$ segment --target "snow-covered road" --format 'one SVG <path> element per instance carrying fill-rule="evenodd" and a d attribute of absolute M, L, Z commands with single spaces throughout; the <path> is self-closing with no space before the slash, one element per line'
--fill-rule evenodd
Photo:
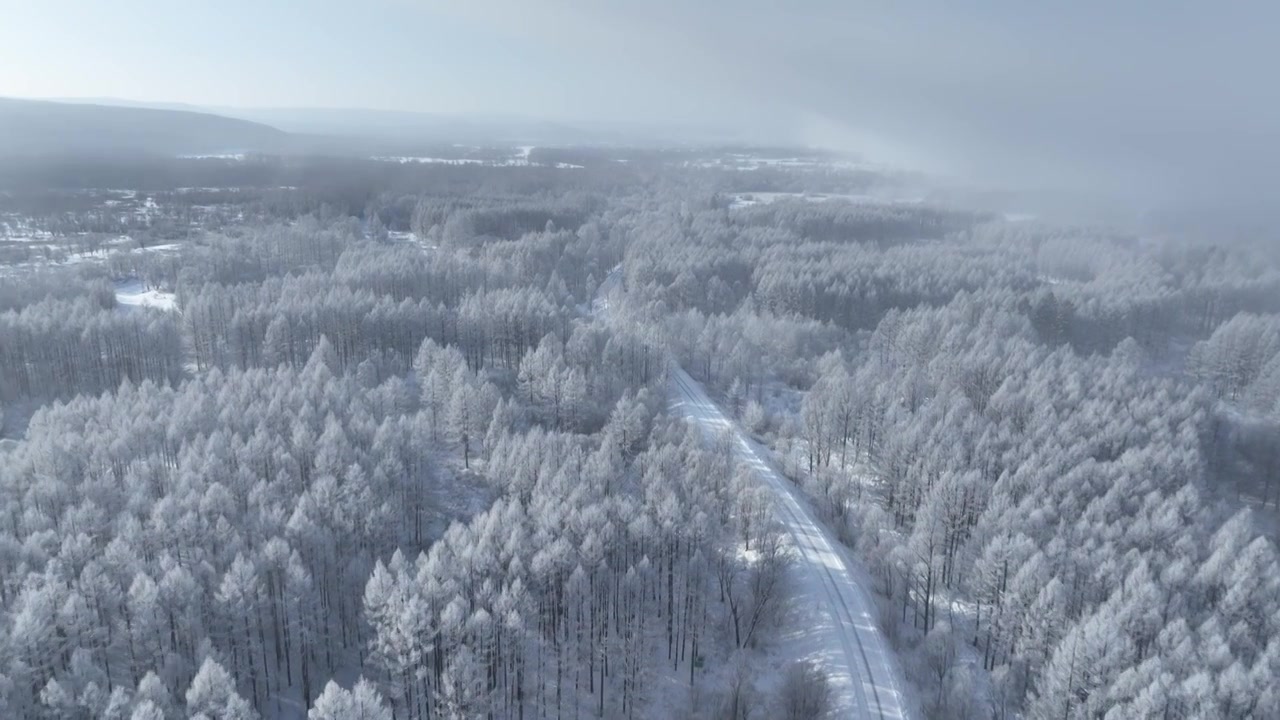
<path fill-rule="evenodd" d="M 799 489 L 783 477 L 770 460 L 769 453 L 726 417 L 697 382 L 673 361 L 669 365 L 672 408 L 702 429 L 709 439 L 732 433 L 737 461 L 747 464 L 773 493 L 775 515 L 792 539 L 799 561 L 792 575 L 800 587 L 792 588 L 794 596 L 810 607 L 797 608 L 811 626 L 803 636 L 805 652 L 830 678 L 836 717 L 890 719 L 909 718 L 908 703 L 901 690 L 904 686 L 892 651 L 876 625 L 874 606 L 862 583 L 867 582 L 865 574 L 817 517 Z"/>
<path fill-rule="evenodd" d="M 768 451 L 745 434 L 737 424 L 729 420 L 700 385 L 673 360 L 668 362 L 671 408 L 698 426 L 710 440 L 731 432 L 737 460 L 751 467 L 759 479 L 773 492 L 775 515 L 791 538 L 799 560 L 791 570 L 792 586 L 788 588 L 791 604 L 783 634 L 797 656 L 816 663 L 830 680 L 833 694 L 833 717 L 886 720 L 910 718 L 913 705 L 901 690 L 906 686 L 894 655 L 876 624 L 874 605 L 865 588 L 870 580 L 815 515 L 805 496 L 774 467 Z M 614 267 L 596 291 L 591 314 L 611 320 L 610 299 L 622 286 L 622 265 Z"/>

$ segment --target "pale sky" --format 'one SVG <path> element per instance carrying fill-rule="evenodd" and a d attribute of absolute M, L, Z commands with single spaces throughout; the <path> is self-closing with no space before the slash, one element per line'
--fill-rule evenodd
<path fill-rule="evenodd" d="M 163 2 L 140 0 L 0 0 L 0 95 L 31 97 L 111 97 L 204 105 L 361 107 L 455 113 L 507 113 L 551 119 L 710 124 L 752 131 L 757 137 L 840 146 L 931 169 L 1010 180 L 1104 186 L 1141 193 L 1235 192 L 1267 182 L 1280 152 L 1280 51 L 1275 40 L 1280 3 L 1251 0 L 974 0 L 968 3 L 939 0 L 459 0 L 239 0 Z"/>

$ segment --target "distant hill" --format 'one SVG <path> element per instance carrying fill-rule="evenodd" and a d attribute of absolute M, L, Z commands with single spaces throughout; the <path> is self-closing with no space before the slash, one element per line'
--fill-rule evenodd
<path fill-rule="evenodd" d="M 280 152 L 288 149 L 295 140 L 287 133 L 262 123 L 193 111 L 0 98 L 0 156 L 99 155 L 139 154 L 166 155 L 184 155 L 253 152 Z"/>
<path fill-rule="evenodd" d="M 295 133 L 324 136 L 358 137 L 372 140 L 422 142 L 451 142 L 479 144 L 521 142 L 549 144 L 564 144 L 594 140 L 593 135 L 578 128 L 554 122 L 517 116 L 459 115 L 349 108 L 214 108 L 217 113 L 272 125 Z"/>
<path fill-rule="evenodd" d="M 409 143 L 521 144 L 566 145 L 608 143 L 643 135 L 631 132 L 640 126 L 613 126 L 606 124 L 591 128 L 581 122 L 571 124 L 515 114 L 441 113 L 351 107 L 241 107 L 144 101 L 105 97 L 49 98 L 61 102 L 196 112 L 246 120 L 271 126 L 293 134 L 303 145 L 330 150 L 355 146 L 366 150 L 369 142 L 386 152 L 388 144 Z"/>
<path fill-rule="evenodd" d="M 734 139 L 732 133 L 714 128 L 675 126 L 651 126 L 640 123 L 578 122 L 571 124 L 511 114 L 456 114 L 350 108 L 242 108 L 139 101 L 114 98 L 59 98 L 51 100 L 0 99 L 0 156 L 61 154 L 66 155 L 138 153 L 181 155 L 263 152 L 273 154 L 372 155 L 411 155 L 442 144 L 568 146 L 617 144 L 656 146 L 711 143 Z"/>
<path fill-rule="evenodd" d="M 454 114 L 359 108 L 202 106 L 179 103 L 153 102 L 103 97 L 85 98 L 51 98 L 59 102 L 204 113 L 245 120 L 271 126 L 295 135 L 298 142 L 310 149 L 332 150 L 336 148 L 367 149 L 370 142 L 386 152 L 388 143 L 467 143 L 484 145 L 495 143 L 567 144 L 588 143 L 610 139 L 610 134 L 552 121 L 515 115 Z"/>

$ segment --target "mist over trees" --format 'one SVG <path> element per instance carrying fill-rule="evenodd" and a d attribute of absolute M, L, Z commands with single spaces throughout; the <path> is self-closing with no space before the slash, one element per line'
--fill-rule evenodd
<path fill-rule="evenodd" d="M 982 718 L 1254 718 L 1280 716 L 1280 560 L 1270 528 L 1280 507 L 1280 260 L 1265 246 L 1155 240 L 1110 230 L 1005 221 L 992 214 L 855 197 L 872 179 L 828 168 L 723 170 L 684 152 L 544 148 L 541 167 L 429 166 L 330 158 L 54 163 L 28 176 L 3 171 L 4 209 L 32 240 L 0 259 L 0 429 L 0 572 L 0 716 L 44 718 L 822 717 L 833 689 L 809 664 L 789 664 L 772 686 L 790 553 L 772 521 L 769 497 L 727 449 L 667 414 L 668 357 L 708 386 L 728 413 L 764 442 L 868 570 L 880 603 L 879 626 L 897 645 L 927 716 Z M 68 189 L 75 179 L 141 191 L 128 213 Z M 172 297 L 174 310 L 121 303 L 124 280 Z"/>

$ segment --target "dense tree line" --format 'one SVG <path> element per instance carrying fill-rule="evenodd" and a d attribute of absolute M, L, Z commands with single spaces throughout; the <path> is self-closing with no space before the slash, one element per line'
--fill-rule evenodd
<path fill-rule="evenodd" d="M 21 399 L 59 400 L 37 411 L 0 467 L 0 590 L 0 708 L 22 717 L 236 718 L 288 715 L 308 705 L 313 718 L 531 716 L 648 716 L 656 705 L 715 711 L 720 681 L 705 671 L 768 636 L 778 609 L 777 587 L 788 556 L 729 458 L 663 417 L 664 349 L 660 333 L 648 325 L 609 327 L 586 318 L 594 287 L 620 260 L 628 231 L 598 205 L 511 205 L 497 198 L 482 210 L 455 204 L 421 236 L 393 236 L 374 221 L 317 213 L 286 224 L 221 228 L 195 236 L 175 253 L 104 266 L 176 292 L 177 311 L 123 310 L 94 269 L 13 287 L 3 316 L 5 388 Z M 666 676 L 691 689 L 684 701 L 655 690 Z M 477 222 L 517 223 L 484 235 Z"/>
<path fill-rule="evenodd" d="M 1280 650 L 1280 561 L 1273 542 L 1255 535 L 1247 510 L 1224 524 L 1224 510 L 1215 499 L 1208 459 L 1213 450 L 1210 404 L 1204 394 L 1146 375 L 1137 345 L 1123 346 L 1109 357 L 1084 357 L 1038 344 L 1026 318 L 979 297 L 963 297 L 942 310 L 915 311 L 886 318 L 871 341 L 867 362 L 852 370 L 837 362 L 806 398 L 804 417 L 811 462 L 836 486 L 824 488 L 841 515 L 859 507 L 848 520 L 893 606 L 924 635 L 941 631 L 969 641 L 996 684 L 999 715 L 1022 708 L 1030 717 L 1153 716 L 1267 716 L 1277 711 L 1273 682 Z M 857 471 L 872 469 L 874 506 L 857 502 Z M 974 606 L 973 614 L 956 616 L 947 603 L 960 597 Z"/>
<path fill-rule="evenodd" d="M 62 270 L 43 270 L 7 277 L 0 284 L 0 311 L 19 311 L 28 306 L 45 300 L 69 300 L 85 298 L 102 307 L 109 307 L 114 303 L 115 295 L 110 283 L 105 279 Z"/>
<path fill-rule="evenodd" d="M 899 637 L 930 712 L 943 716 L 1114 717 L 1262 717 L 1280 712 L 1272 680 L 1280 668 L 1280 555 L 1235 499 L 1246 494 L 1263 509 L 1277 496 L 1276 323 L 1280 270 L 1251 249 L 1161 244 L 1103 231 L 1022 223 L 980 223 L 925 232 L 927 213 L 913 227 L 922 235 L 887 244 L 869 209 L 859 225 L 833 203 L 775 204 L 717 211 L 668 212 L 640 219 L 627 253 L 626 281 L 637 319 L 660 319 L 685 367 L 716 387 L 750 427 L 774 436 L 792 471 L 868 561 L 884 600 L 886 630 Z M 780 382 L 805 391 L 799 407 L 770 403 L 767 390 Z M 743 216 L 777 218 L 777 226 L 741 229 Z"/>
<path fill-rule="evenodd" d="M 943 215 L 923 205 L 912 212 L 911 206 L 858 204 L 833 199 L 822 203 L 779 200 L 760 209 L 712 210 L 679 214 L 657 212 L 641 216 L 628 249 L 626 267 L 628 287 L 673 310 L 693 308 L 705 313 L 731 314 L 744 302 L 755 312 L 787 316 L 797 315 L 851 330 L 873 329 L 887 310 L 945 303 L 960 292 L 998 286 L 1021 291 L 1035 286 L 1035 276 L 1027 261 L 999 248 L 986 250 L 939 239 L 978 220 L 963 214 Z M 818 232 L 811 228 L 815 225 L 829 229 Z M 947 221 L 932 219 L 936 213 Z"/>
<path fill-rule="evenodd" d="M 171 317 L 159 312 L 122 312 L 116 309 L 115 293 L 95 292 L 96 299 L 46 300 L 0 314 L 0 398 L 68 398 L 81 393 L 94 394 L 117 387 L 123 379 L 136 383 L 146 380 L 167 384 L 177 381 L 182 372 L 183 357 L 181 339 L 177 325 Z"/>
<path fill-rule="evenodd" d="M 117 169 L 63 165 L 26 178 L 0 172 L 6 202 L 31 202 L 84 267 L 6 277 L 0 283 L 0 402 L 36 410 L 21 441 L 0 448 L 0 659 L 0 715 L 11 717 L 248 718 L 310 711 L 310 718 L 647 717 L 664 711 L 717 717 L 810 716 L 826 689 L 803 665 L 788 672 L 775 706 L 752 699 L 752 647 L 768 641 L 787 553 L 770 526 L 765 498 L 727 452 L 664 416 L 667 357 L 705 381 L 750 430 L 772 442 L 784 465 L 867 564 L 883 602 L 882 627 L 899 642 L 927 711 L 943 717 L 1268 717 L 1280 714 L 1280 559 L 1253 516 L 1280 506 L 1280 266 L 1265 248 L 1160 241 L 1096 228 L 1060 228 L 917 204 L 780 198 L 741 207 L 731 192 L 858 192 L 870 179 L 833 170 L 726 169 L 691 152 L 540 151 L 585 168 L 436 166 L 344 159 L 148 162 Z M 160 201 L 155 215 L 123 221 L 72 191 L 76 174 L 132 178 Z M 176 312 L 120 308 L 109 279 L 137 278 L 176 294 Z M 103 232 L 181 239 L 168 252 L 117 252 Z M 608 326 L 589 318 L 598 285 L 616 282 Z"/>
<path fill-rule="evenodd" d="M 6 609 L 0 654 L 7 707 L 53 717 L 133 712 L 135 717 L 167 717 L 181 707 L 223 718 L 275 712 L 292 697 L 315 699 L 328 679 L 351 667 L 378 681 L 398 717 L 542 714 L 564 717 L 585 712 L 641 716 L 653 697 L 653 664 L 667 664 L 694 683 L 703 657 L 749 643 L 769 624 L 774 596 L 758 574 L 781 572 L 782 555 L 747 565 L 734 550 L 742 540 L 779 552 L 766 523 L 734 504 L 734 468 L 678 427 L 652 422 L 658 407 L 650 390 L 623 394 L 598 436 L 582 436 L 529 424 L 518 394 L 507 398 L 467 365 L 460 350 L 426 341 L 414 361 L 414 381 L 395 374 L 383 382 L 341 368 L 335 349 L 323 339 L 302 368 L 212 370 L 175 388 L 148 382 L 41 410 L 0 474 L 7 514 L 0 535 L 5 561 L 0 602 Z M 448 451 L 486 460 L 482 490 L 505 499 L 432 544 L 464 484 L 443 458 Z M 343 695 L 316 705 L 358 701 Z"/>
<path fill-rule="evenodd" d="M 706 655 L 723 653 L 726 638 L 745 646 L 776 610 L 777 595 L 765 586 L 776 581 L 783 558 L 766 525 L 744 526 L 730 519 L 750 516 L 731 512 L 730 466 L 704 450 L 698 436 L 659 426 L 653 438 L 643 438 L 650 414 L 641 403 L 617 405 L 598 447 L 574 437 L 540 431 L 501 438 L 494 450 L 493 471 L 511 479 L 508 496 L 465 526 L 457 525 L 414 563 L 401 554 L 374 568 L 363 600 L 376 636 L 372 645 L 397 711 L 407 717 L 645 716 L 654 697 L 654 660 L 693 681 Z M 773 552 L 749 567 L 725 551 L 739 532 L 748 532 Z"/>

